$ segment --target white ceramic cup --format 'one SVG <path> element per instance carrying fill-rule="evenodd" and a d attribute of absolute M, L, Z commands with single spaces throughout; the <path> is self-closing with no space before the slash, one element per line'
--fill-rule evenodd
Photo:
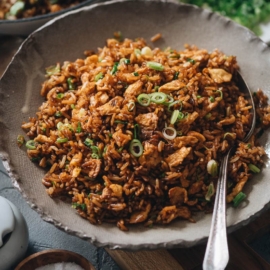
<path fill-rule="evenodd" d="M 0 196 L 0 259 L 0 269 L 3 270 L 11 269 L 11 267 L 15 266 L 24 256 L 26 252 L 28 245 L 29 237 L 28 228 L 25 220 L 23 216 L 20 212 L 15 205 L 5 198 Z"/>

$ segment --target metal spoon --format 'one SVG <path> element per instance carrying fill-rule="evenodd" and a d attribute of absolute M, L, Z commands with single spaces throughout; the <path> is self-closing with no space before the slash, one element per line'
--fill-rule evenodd
<path fill-rule="evenodd" d="M 226 220 L 226 201 L 227 179 L 227 173 L 228 163 L 229 157 L 232 151 L 233 147 L 228 152 L 224 158 L 221 163 L 219 177 L 217 185 L 216 195 L 212 219 L 210 232 L 209 236 L 206 250 L 203 263 L 203 270 L 223 270 L 227 266 L 229 259 L 228 245 L 227 241 Z M 251 128 L 249 132 L 243 141 L 246 142 L 248 141 L 253 133 L 255 126 L 256 120 L 255 107 L 251 92 L 249 88 L 240 73 L 238 73 L 238 85 L 240 89 L 243 93 L 247 94 L 249 102 L 252 107 L 251 112 L 253 116 Z"/>

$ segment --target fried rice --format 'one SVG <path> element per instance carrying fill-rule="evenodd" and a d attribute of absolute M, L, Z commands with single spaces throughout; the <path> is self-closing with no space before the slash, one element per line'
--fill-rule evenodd
<path fill-rule="evenodd" d="M 245 197 L 243 187 L 253 174 L 260 172 L 265 154 L 264 149 L 258 145 L 257 139 L 270 122 L 270 110 L 267 104 L 267 99 L 261 90 L 254 94 L 257 111 L 257 128 L 249 141 L 244 143 L 243 140 L 250 129 L 253 115 L 247 98 L 238 86 L 237 76 L 238 66 L 235 56 L 229 56 L 216 49 L 211 52 L 186 44 L 184 50 L 150 48 L 142 37 L 135 40 L 123 39 L 119 33 L 114 38 L 108 39 L 105 46 L 95 51 L 85 51 L 85 58 L 70 62 L 59 63 L 46 69 L 47 77 L 41 88 L 41 95 L 46 99 L 39 109 L 37 115 L 21 126 L 30 138 L 26 144 L 29 158 L 48 171 L 42 180 L 49 196 L 69 200 L 80 216 L 95 224 L 106 222 L 115 223 L 122 230 L 127 230 L 130 224 L 142 223 L 150 227 L 154 224 L 167 224 L 176 219 L 184 219 L 194 222 L 194 213 L 199 211 L 208 212 L 212 211 L 219 168 L 222 158 L 232 146 L 236 144 L 236 149 L 229 162 L 227 201 L 237 206 Z"/>
<path fill-rule="evenodd" d="M 17 0 L 2 0 L 0 3 L 0 20 L 12 20 L 33 17 L 38 15 L 42 15 L 44 14 L 57 12 L 64 9 L 78 4 L 86 0 L 23 0 L 25 1 Z"/>

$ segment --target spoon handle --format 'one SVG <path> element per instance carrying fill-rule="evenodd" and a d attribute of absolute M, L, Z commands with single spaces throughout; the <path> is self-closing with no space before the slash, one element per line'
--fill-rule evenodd
<path fill-rule="evenodd" d="M 229 157 L 231 152 L 230 150 L 224 158 L 221 164 L 219 177 L 217 185 L 216 195 L 213 213 L 211 225 L 210 234 L 208 240 L 206 251 L 203 263 L 203 270 L 224 270 L 229 260 L 229 256 L 227 240 L 226 221 L 226 197 L 227 175 L 227 170 Z"/>

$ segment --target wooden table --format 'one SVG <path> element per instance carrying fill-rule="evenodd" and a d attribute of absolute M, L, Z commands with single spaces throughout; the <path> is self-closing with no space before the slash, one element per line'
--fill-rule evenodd
<path fill-rule="evenodd" d="M 131 252 L 119 250 L 115 250 L 105 249 L 123 270 L 154 270 L 158 269 L 165 270 L 197 270 L 202 268 L 202 263 L 206 246 L 205 244 L 189 248 L 178 248 L 169 250 L 161 249 L 153 251 L 145 251 Z M 270 264 L 265 260 L 256 252 L 252 249 L 250 244 L 263 236 L 268 237 L 269 246 L 264 247 L 270 249 L 270 209 L 248 225 L 236 231 L 228 236 L 230 255 L 230 260 L 227 269 L 236 270 L 234 269 L 243 270 L 270 269 Z M 1 76 L 12 57 L 23 40 L 22 38 L 8 37 L 0 37 L 0 76 Z M 270 250 L 268 256 L 270 259 Z"/>

